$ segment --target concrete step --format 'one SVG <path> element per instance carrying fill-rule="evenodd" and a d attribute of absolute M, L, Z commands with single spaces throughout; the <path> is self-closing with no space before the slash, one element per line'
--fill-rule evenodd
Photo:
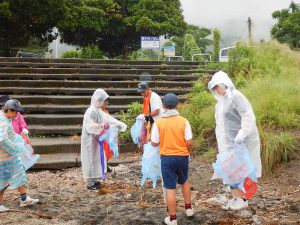
<path fill-rule="evenodd" d="M 36 137 L 30 138 L 35 153 L 43 155 L 46 154 L 69 153 L 80 153 L 81 136 L 74 136 L 72 137 L 54 137 L 40 138 Z M 126 144 L 119 144 L 119 152 L 122 153 L 132 152 L 136 150 L 136 145 L 128 143 Z"/>
<path fill-rule="evenodd" d="M 100 59 L 75 59 L 71 58 L 67 59 L 56 59 L 34 58 L 29 58 L 9 57 L 0 57 L 0 62 L 22 62 L 43 63 L 75 63 L 96 64 L 114 64 L 135 65 L 203 65 L 208 64 L 207 62 L 185 61 L 168 61 L 148 60 L 116 60 L 110 59 L 106 60 Z"/>
<path fill-rule="evenodd" d="M 32 125 L 30 126 L 29 127 L 30 135 L 34 137 L 39 136 L 39 137 L 50 136 L 56 137 L 59 136 L 69 136 L 80 135 L 81 133 L 81 125 Z"/>
<path fill-rule="evenodd" d="M 66 153 L 79 153 L 80 151 L 80 136 L 74 136 L 73 138 L 71 137 L 66 137 L 46 138 L 30 138 L 30 140 L 34 149 L 34 152 L 38 154 L 45 154 Z"/>
<path fill-rule="evenodd" d="M 62 113 L 69 114 L 80 114 L 80 113 L 84 114 L 87 109 L 90 105 L 62 105 L 50 104 L 46 105 L 40 104 L 42 105 L 34 104 L 30 104 L 28 105 L 22 105 L 27 115 L 28 114 L 44 114 L 42 113 L 49 114 L 64 114 Z M 129 107 L 129 105 L 109 105 L 107 108 L 110 113 L 113 113 L 123 111 L 121 110 L 126 111 Z"/>
<path fill-rule="evenodd" d="M 23 116 L 26 122 L 29 126 L 32 125 L 42 125 L 46 126 L 51 125 L 63 125 L 61 124 L 68 125 L 73 125 L 77 126 L 82 124 L 83 120 L 83 114 L 73 114 L 69 115 L 63 114 L 32 114 L 28 115 L 25 115 Z M 118 118 L 118 115 L 114 115 L 114 117 Z"/>
<path fill-rule="evenodd" d="M 0 62 L 0 67 L 13 68 L 67 68 L 85 68 L 106 69 L 148 69 L 169 70 L 169 69 L 176 70 L 186 70 L 197 69 L 201 67 L 198 65 L 168 65 L 164 64 L 158 65 L 146 65 L 124 64 L 100 64 L 92 63 L 94 64 L 86 63 L 52 63 L 30 62 Z"/>
<path fill-rule="evenodd" d="M 43 154 L 37 164 L 36 163 L 32 169 L 45 170 L 56 170 L 69 168 L 74 167 L 80 167 L 81 165 L 80 153 L 58 153 L 56 154 Z M 134 156 L 131 154 L 126 153 L 120 155 L 120 158 L 113 159 L 109 160 L 108 165 L 111 166 L 117 166 L 120 164 L 126 164 L 135 162 L 139 160 L 141 160 L 139 156 Z"/>
<path fill-rule="evenodd" d="M 95 90 L 95 88 L 38 88 L 18 87 L 0 87 L 0 93 L 8 95 L 21 95 L 19 94 L 26 95 L 86 95 L 84 96 L 89 95 L 91 96 Z M 105 90 L 110 96 L 125 95 L 129 96 L 130 95 L 137 95 L 137 88 L 106 88 Z M 190 88 L 156 88 L 152 88 L 153 91 L 160 95 L 163 95 L 167 93 L 171 92 L 178 95 L 183 94 L 189 93 L 191 90 Z"/>
<path fill-rule="evenodd" d="M 61 105 L 59 104 L 78 105 L 86 105 L 90 104 L 91 98 L 91 96 L 77 96 L 57 95 L 10 95 L 11 98 L 18 99 L 23 105 L 34 104 L 56 104 Z M 109 99 L 109 104 L 111 105 L 126 104 L 130 104 L 134 102 L 142 102 L 142 96 L 111 96 Z M 179 99 L 182 103 L 185 99 L 185 96 L 179 96 Z"/>
<path fill-rule="evenodd" d="M 61 87 L 72 88 L 113 88 L 111 87 L 118 88 L 136 88 L 140 81 L 130 81 L 132 80 L 126 81 L 83 81 L 57 80 L 1 80 L 0 87 L 40 87 L 45 88 L 54 87 L 63 88 Z M 149 86 L 153 88 L 156 87 L 167 87 L 169 88 L 180 87 L 186 88 L 194 86 L 192 81 L 149 81 Z"/>
<path fill-rule="evenodd" d="M 217 71 L 213 70 L 207 70 L 203 69 L 193 70 L 169 70 L 147 69 L 105 69 L 83 68 L 23 68 L 5 67 L 0 67 L 0 73 L 32 73 L 55 74 L 133 74 L 142 75 L 143 73 L 147 73 L 151 75 L 157 75 L 161 74 L 170 75 L 184 75 L 198 73 L 213 73 Z"/>
<path fill-rule="evenodd" d="M 136 82 L 141 80 L 146 81 L 193 81 L 198 80 L 200 76 L 204 77 L 210 75 L 206 74 L 202 74 L 184 75 L 146 75 L 124 74 L 52 74 L 20 73 L 7 73 L 3 72 L 5 73 L 0 73 L 0 80 L 58 80 L 62 80 L 64 81 L 69 80 L 73 80 L 77 81 L 81 80 L 96 81 L 126 81 L 131 80 Z"/>

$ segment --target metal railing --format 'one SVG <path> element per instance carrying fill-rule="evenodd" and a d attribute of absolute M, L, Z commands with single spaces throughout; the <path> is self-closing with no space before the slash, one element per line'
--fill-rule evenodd
<path fill-rule="evenodd" d="M 192 57 L 192 61 L 194 61 L 194 57 L 197 56 L 209 56 L 209 61 L 211 61 L 211 55 L 207 53 L 201 53 L 197 54 L 194 54 Z"/>
<path fill-rule="evenodd" d="M 185 60 L 184 57 L 180 56 L 166 56 L 164 59 L 165 62 L 168 57 L 168 61 L 171 61 L 171 58 L 178 58 L 182 59 L 183 62 Z"/>

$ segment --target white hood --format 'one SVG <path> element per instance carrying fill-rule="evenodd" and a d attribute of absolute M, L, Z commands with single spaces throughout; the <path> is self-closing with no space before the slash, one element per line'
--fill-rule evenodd
<path fill-rule="evenodd" d="M 213 87 L 214 87 L 217 85 L 225 85 L 226 87 L 226 92 L 227 97 L 231 98 L 231 91 L 235 89 L 235 87 L 233 83 L 229 77 L 225 72 L 221 71 L 220 71 L 216 73 L 215 73 L 212 78 L 211 80 L 208 84 L 208 88 L 217 100 L 221 100 L 223 96 L 218 95 L 218 94 L 213 91 Z"/>
<path fill-rule="evenodd" d="M 98 108 L 102 106 L 103 103 L 108 97 L 109 99 L 109 95 L 102 89 L 96 89 L 96 90 L 93 94 L 93 95 L 91 99 L 91 106 Z"/>

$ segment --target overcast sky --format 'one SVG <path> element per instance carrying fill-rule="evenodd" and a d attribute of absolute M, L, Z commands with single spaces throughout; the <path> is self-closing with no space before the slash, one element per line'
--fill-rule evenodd
<path fill-rule="evenodd" d="M 258 41 L 262 39 L 266 40 L 270 39 L 270 30 L 272 26 L 276 21 L 271 16 L 272 12 L 278 10 L 289 7 L 291 0 L 181 0 L 184 15 L 186 22 L 192 24 L 209 28 L 218 28 L 221 32 L 223 39 L 223 46 L 227 46 L 232 45 L 235 40 L 242 39 L 246 39 L 248 35 L 247 21 L 248 17 L 251 17 L 253 26 L 252 34 L 254 39 Z M 296 0 L 295 2 L 300 2 L 300 0 Z"/>

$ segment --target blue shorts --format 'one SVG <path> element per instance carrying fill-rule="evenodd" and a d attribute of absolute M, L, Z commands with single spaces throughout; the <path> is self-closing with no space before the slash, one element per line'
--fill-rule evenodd
<path fill-rule="evenodd" d="M 189 156 L 161 156 L 161 167 L 163 180 L 164 184 L 164 188 L 169 189 L 176 189 L 177 182 L 179 184 L 184 184 L 188 179 L 188 172 Z"/>

